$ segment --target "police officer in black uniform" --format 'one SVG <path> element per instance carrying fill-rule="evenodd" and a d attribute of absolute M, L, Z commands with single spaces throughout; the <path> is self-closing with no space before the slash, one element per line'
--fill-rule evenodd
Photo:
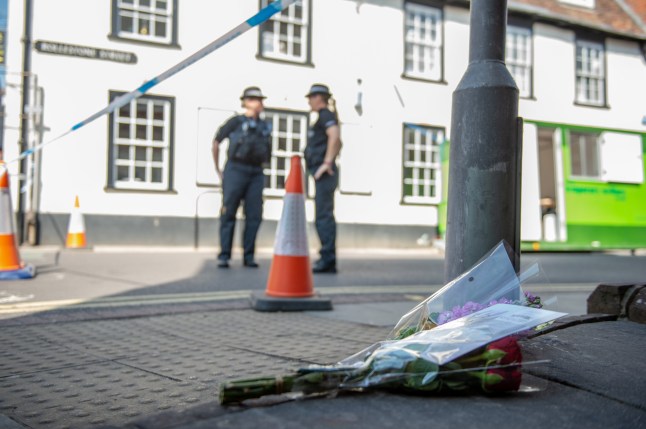
<path fill-rule="evenodd" d="M 262 164 L 269 160 L 271 148 L 270 126 L 259 117 L 264 108 L 263 103 L 265 97 L 259 88 L 254 86 L 246 88 L 241 97 L 244 114 L 233 116 L 218 129 L 213 141 L 212 150 L 216 171 L 222 183 L 223 201 L 220 216 L 220 244 L 221 250 L 218 256 L 218 268 L 228 268 L 230 259 L 237 211 L 241 201 L 245 201 L 243 206 L 245 219 L 243 235 L 244 266 L 254 268 L 259 267 L 254 258 L 256 236 L 262 220 L 264 177 Z M 229 145 L 224 172 L 219 171 L 219 145 L 225 138 L 229 138 Z"/>
<path fill-rule="evenodd" d="M 332 94 L 330 92 L 328 86 L 321 84 L 313 84 L 306 96 L 312 111 L 312 120 L 308 133 L 308 139 L 304 154 L 307 168 L 315 181 L 315 226 L 321 243 L 320 258 L 314 265 L 313 273 L 336 273 L 336 223 L 334 215 L 334 196 L 338 183 L 338 171 L 335 161 L 341 147 L 339 122 L 336 114 L 329 109 Z"/>

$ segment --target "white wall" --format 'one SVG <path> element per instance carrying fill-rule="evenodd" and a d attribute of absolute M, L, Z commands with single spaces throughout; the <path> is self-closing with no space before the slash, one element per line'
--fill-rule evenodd
<path fill-rule="evenodd" d="M 267 95 L 266 107 L 307 111 L 304 95 L 312 82 L 328 83 L 336 97 L 346 133 L 340 162 L 343 178 L 337 200 L 337 220 L 344 223 L 429 225 L 437 224 L 437 206 L 401 205 L 402 122 L 420 123 L 444 128 L 450 136 L 451 95 L 467 66 L 469 11 L 451 6 L 444 7 L 444 83 L 430 83 L 403 78 L 403 3 L 398 0 L 351 1 L 343 0 L 313 0 L 312 47 L 312 67 L 257 60 L 258 29 L 252 30 L 153 89 L 150 94 L 175 97 L 174 193 L 106 192 L 108 123 L 106 115 L 44 149 L 42 212 L 68 213 L 78 193 L 84 213 L 193 217 L 198 199 L 199 216 L 217 216 L 221 196 L 211 188 L 196 185 L 196 157 L 210 157 L 209 142 L 198 141 L 198 108 L 238 111 L 240 91 L 248 85 L 259 85 Z M 212 41 L 257 11 L 258 0 L 238 0 L 235 8 L 222 8 L 210 0 L 179 2 L 179 50 L 110 40 L 110 1 L 64 0 L 34 0 L 34 40 L 45 40 L 133 52 L 139 57 L 136 65 L 44 54 L 34 51 L 32 68 L 45 90 L 45 123 L 51 130 L 44 135 L 47 142 L 108 103 L 108 90 L 130 91 Z M 528 119 L 643 131 L 644 101 L 646 66 L 636 43 L 608 39 L 607 45 L 609 110 L 574 105 L 574 32 L 544 24 L 534 25 L 534 100 L 520 100 L 520 114 Z M 23 1 L 10 0 L 7 62 L 9 74 L 20 71 Z M 9 89 L 5 101 L 7 112 L 5 143 L 6 160 L 17 156 L 19 89 Z M 268 197 L 264 208 L 267 219 L 279 219 L 283 201 Z M 363 115 L 359 115 L 354 108 L 359 87 L 363 95 Z M 9 75 L 9 82 L 18 83 L 18 75 Z M 313 207 L 308 202 L 308 218 L 313 218 Z"/>
<path fill-rule="evenodd" d="M 606 44 L 607 54 L 608 98 L 608 103 L 611 108 L 612 119 L 613 123 L 617 123 L 617 128 L 628 129 L 638 129 L 642 132 L 646 131 L 646 125 L 642 125 L 642 119 L 646 114 L 646 60 L 638 43 L 634 42 L 609 39 Z"/>

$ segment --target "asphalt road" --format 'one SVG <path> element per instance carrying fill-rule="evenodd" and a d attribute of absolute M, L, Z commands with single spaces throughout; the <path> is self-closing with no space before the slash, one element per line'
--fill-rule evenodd
<path fill-rule="evenodd" d="M 76 251 L 37 247 L 21 249 L 22 259 L 37 266 L 38 274 L 33 280 L 0 282 L 0 317 L 9 317 L 17 312 L 16 306 L 23 309 L 43 302 L 43 308 L 58 307 L 107 299 L 111 302 L 187 302 L 210 299 L 241 298 L 251 291 L 265 289 L 272 256 L 269 251 L 260 251 L 258 257 L 259 269 L 242 268 L 240 258 L 234 258 L 230 269 L 217 269 L 214 251 L 198 251 L 171 249 L 136 251 L 125 249 L 100 249 Z M 314 288 L 324 294 L 381 294 L 398 293 L 411 300 L 421 300 L 443 285 L 443 257 L 436 250 L 402 250 L 340 251 L 338 275 L 320 274 L 314 276 Z M 541 273 L 525 286 L 525 290 L 540 294 L 551 308 L 575 314 L 586 313 L 586 297 L 599 283 L 646 283 L 646 255 L 642 253 L 633 256 L 626 252 L 610 253 L 529 253 L 522 256 L 521 263 L 523 270 L 537 262 Z"/>

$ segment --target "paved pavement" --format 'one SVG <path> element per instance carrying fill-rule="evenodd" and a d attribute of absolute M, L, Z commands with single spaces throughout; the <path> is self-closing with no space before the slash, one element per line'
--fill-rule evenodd
<path fill-rule="evenodd" d="M 62 307 L 32 308 L 31 312 L 5 313 L 0 322 L 0 428 L 82 428 L 86 427 L 165 428 L 329 428 L 505 427 L 646 428 L 646 325 L 595 317 L 575 316 L 555 330 L 522 343 L 525 361 L 547 359 L 551 362 L 533 366 L 524 377 L 528 391 L 502 396 L 457 396 L 421 397 L 375 392 L 281 403 L 267 401 L 251 406 L 219 407 L 217 400 L 219 386 L 228 380 L 289 373 L 310 363 L 334 363 L 385 337 L 399 317 L 412 307 L 425 291 L 422 287 L 393 291 L 386 288 L 331 294 L 335 310 L 326 312 L 261 313 L 250 310 L 245 291 L 231 291 L 215 296 L 205 292 L 165 294 L 144 299 L 127 295 L 58 304 Z M 145 278 L 159 276 L 159 272 L 140 272 L 130 279 L 133 285 Z M 65 287 L 65 281 L 56 281 L 55 276 L 43 276 L 51 287 Z M 111 277 L 97 279 L 109 289 Z M 11 302 L 4 302 L 0 309 L 10 309 Z M 41 268 L 47 269 L 47 260 L 42 260 Z M 182 276 L 168 280 L 181 282 Z"/>

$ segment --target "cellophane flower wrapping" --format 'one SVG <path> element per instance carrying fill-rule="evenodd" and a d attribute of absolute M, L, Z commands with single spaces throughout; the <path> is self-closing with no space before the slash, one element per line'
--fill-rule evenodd
<path fill-rule="evenodd" d="M 566 314 L 541 309 L 540 298 L 521 291 L 521 283 L 538 270 L 535 266 L 519 276 L 511 263 L 509 247 L 503 240 L 473 267 L 422 302 L 401 318 L 386 340 L 377 343 L 333 365 L 312 365 L 285 376 L 243 380 L 227 383 L 221 389 L 220 400 L 223 404 L 239 402 L 269 394 L 296 392 L 306 395 L 352 390 L 363 390 L 381 388 L 415 393 L 464 392 L 506 392 L 518 390 L 521 382 L 522 353 L 517 340 L 521 334 Z"/>
<path fill-rule="evenodd" d="M 473 313 L 496 304 L 513 304 L 541 308 L 540 298 L 529 293 L 524 293 L 520 284 L 528 280 L 539 272 L 538 266 L 535 264 L 518 276 L 511 261 L 512 250 L 505 241 L 502 241 L 469 270 L 447 284 L 415 307 L 401 318 L 389 335 L 387 339 L 402 339 L 412 334 L 423 330 L 427 330 Z"/>
<path fill-rule="evenodd" d="M 321 371 L 346 372 L 347 376 L 340 385 L 341 389 L 387 387 L 432 392 L 466 390 L 492 391 L 517 390 L 520 383 L 520 367 L 522 363 L 522 356 L 517 340 L 520 333 L 565 315 L 557 312 L 510 304 L 496 304 L 463 317 L 429 329 L 421 330 L 403 339 L 379 342 L 331 366 L 310 366 L 301 373 Z"/>

